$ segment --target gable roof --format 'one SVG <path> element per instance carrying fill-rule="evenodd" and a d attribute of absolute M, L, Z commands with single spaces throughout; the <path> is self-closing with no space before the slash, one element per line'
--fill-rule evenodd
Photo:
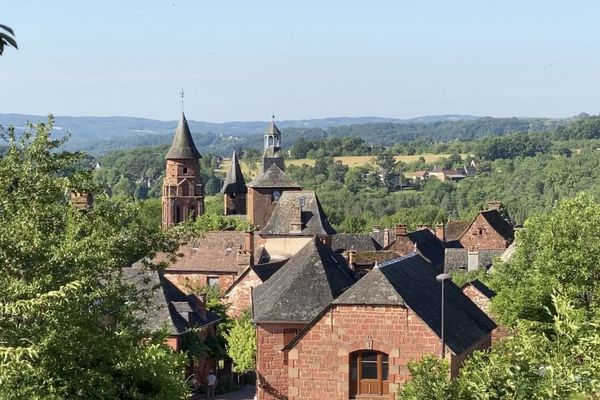
<path fill-rule="evenodd" d="M 444 265 L 444 259 L 445 247 L 442 241 L 432 232 L 427 228 L 423 228 L 408 233 L 404 235 L 396 235 L 395 240 L 388 245 L 384 250 L 394 251 L 400 256 L 411 254 L 416 250 L 421 254 L 436 267 Z"/>
<path fill-rule="evenodd" d="M 258 176 L 246 186 L 252 188 L 278 188 L 299 189 L 300 187 L 291 177 L 275 164 L 272 164 L 266 171 Z"/>
<path fill-rule="evenodd" d="M 309 322 L 327 307 L 334 299 L 355 282 L 352 272 L 347 266 L 344 258 L 314 237 L 294 256 L 265 282 L 253 289 L 253 317 L 255 323 L 280 322 Z"/>
<path fill-rule="evenodd" d="M 359 233 L 338 233 L 332 236 L 332 249 L 337 252 L 341 252 L 349 250 L 362 251 L 376 251 L 381 249 L 381 246 L 369 234 Z"/>
<path fill-rule="evenodd" d="M 261 235 L 311 236 L 318 235 L 331 235 L 335 234 L 335 230 L 330 225 L 318 199 L 314 191 L 284 191 L 281 196 L 264 228 L 259 231 Z M 291 228 L 292 214 L 291 210 L 293 206 L 297 206 L 301 206 L 301 215 L 302 229 L 294 232 Z"/>
<path fill-rule="evenodd" d="M 445 248 L 442 241 L 432 232 L 428 228 L 424 228 L 408 233 L 408 235 L 411 240 L 416 246 L 418 251 L 435 266 L 440 266 L 444 264 Z"/>
<path fill-rule="evenodd" d="M 506 240 L 511 242 L 514 238 L 514 229 L 510 223 L 505 219 L 502 216 L 499 211 L 495 209 L 490 210 L 482 211 L 480 213 L 495 231 L 502 236 Z"/>
<path fill-rule="evenodd" d="M 148 304 L 138 316 L 142 321 L 146 329 L 153 332 L 166 327 L 168 334 L 177 335 L 184 333 L 193 327 L 200 327 L 213 324 L 221 320 L 218 316 L 208 311 L 204 317 L 197 311 L 202 307 L 201 300 L 193 294 L 186 295 L 161 274 L 150 270 L 133 266 L 122 269 L 123 279 L 134 286 L 139 291 L 149 292 Z M 189 323 L 187 318 L 188 312 L 193 314 L 193 324 Z"/>
<path fill-rule="evenodd" d="M 239 231 L 218 231 L 216 232 L 206 232 L 202 237 L 194 238 L 187 243 L 181 245 L 176 252 L 178 256 L 175 261 L 169 264 L 166 270 L 168 272 L 179 271 L 208 272 L 238 274 L 244 267 L 244 265 L 239 265 L 237 258 L 237 249 L 243 249 L 246 233 Z M 159 262 L 168 260 L 168 254 L 160 253 L 151 261 Z"/>
<path fill-rule="evenodd" d="M 247 194 L 247 189 L 246 185 L 237 156 L 234 150 L 231 160 L 227 174 L 220 193 L 225 194 L 233 193 L 240 194 Z"/>
<path fill-rule="evenodd" d="M 472 286 L 476 289 L 483 295 L 489 299 L 493 298 L 496 294 L 496 292 L 495 291 L 491 289 L 478 279 L 476 279 L 471 281 L 464 284 L 461 288 L 461 290 L 468 286 Z"/>
<path fill-rule="evenodd" d="M 415 253 L 407 256 L 388 261 L 375 268 L 337 299 L 333 304 L 363 304 L 368 305 L 395 304 L 409 307 L 439 338 L 441 334 L 441 283 L 436 280 L 436 272 L 428 262 L 421 256 Z M 461 354 L 490 333 L 497 325 L 469 299 L 452 281 L 446 283 L 445 290 L 445 319 L 453 323 L 446 324 L 445 331 L 446 343 L 455 354 Z M 380 288 L 385 294 L 379 294 Z"/>
<path fill-rule="evenodd" d="M 199 159 L 201 156 L 194 143 L 187 121 L 183 112 L 176 129 L 172 144 L 165 157 L 167 159 Z"/>

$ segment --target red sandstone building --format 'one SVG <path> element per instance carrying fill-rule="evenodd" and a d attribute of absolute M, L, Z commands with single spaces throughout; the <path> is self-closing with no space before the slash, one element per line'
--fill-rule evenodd
<path fill-rule="evenodd" d="M 437 272 L 422 256 L 415 254 L 386 262 L 374 269 L 356 283 L 343 262 L 336 258 L 331 250 L 317 241 L 312 241 L 264 284 L 257 287 L 254 294 L 254 319 L 257 326 L 257 375 L 259 380 L 258 399 L 393 399 L 398 386 L 408 379 L 407 362 L 427 354 L 440 354 L 441 344 L 441 288 L 435 277 Z M 490 347 L 491 332 L 497 325 L 452 283 L 446 283 L 446 319 L 452 322 L 446 325 L 447 358 L 451 365 L 452 375 L 456 375 L 462 361 L 475 350 Z"/>

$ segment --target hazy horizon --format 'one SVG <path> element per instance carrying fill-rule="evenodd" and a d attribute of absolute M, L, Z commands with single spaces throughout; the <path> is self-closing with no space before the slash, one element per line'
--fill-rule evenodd
<path fill-rule="evenodd" d="M 600 92 L 600 45 L 596 39 L 600 29 L 594 18 L 600 11 L 600 3 L 586 0 L 571 4 L 557 1 L 520 2 L 512 0 L 494 4 L 475 1 L 385 2 L 372 3 L 347 1 L 313 2 L 237 1 L 208 3 L 180 0 L 123 3 L 112 0 L 100 3 L 32 1 L 5 5 L 0 23 L 13 27 L 20 50 L 7 48 L 0 60 L 0 112 L 38 115 L 136 117 L 169 121 L 177 119 L 181 110 L 179 90 L 185 89 L 185 112 L 189 119 L 216 123 L 236 121 L 268 121 L 273 113 L 280 120 L 290 120 L 371 116 L 406 119 L 423 116 L 456 114 L 501 117 L 569 117 L 584 112 L 597 115 Z"/>

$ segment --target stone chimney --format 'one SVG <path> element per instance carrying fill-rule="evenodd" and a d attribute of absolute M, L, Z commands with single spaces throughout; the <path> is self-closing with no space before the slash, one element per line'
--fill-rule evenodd
<path fill-rule="evenodd" d="M 395 231 L 396 237 L 401 236 L 405 236 L 408 234 L 407 227 L 405 224 L 397 224 L 395 227 Z"/>
<path fill-rule="evenodd" d="M 372 232 L 380 232 L 380 225 L 372 225 Z"/>
<path fill-rule="evenodd" d="M 440 223 L 435 226 L 435 234 L 438 238 L 439 239 L 444 242 L 445 240 L 445 225 Z"/>
<path fill-rule="evenodd" d="M 502 204 L 500 201 L 489 201 L 487 204 L 487 210 L 498 210 L 498 212 L 501 208 Z"/>
<path fill-rule="evenodd" d="M 300 233 L 302 230 L 302 207 L 299 205 L 292 205 L 290 212 L 290 233 Z"/>
<path fill-rule="evenodd" d="M 388 246 L 390 243 L 390 233 L 388 228 L 385 228 L 383 232 L 383 246 L 384 248 Z"/>
<path fill-rule="evenodd" d="M 354 264 L 356 253 L 356 251 L 352 249 L 351 249 L 344 252 L 344 258 L 347 260 L 349 268 L 351 268 L 353 271 L 354 269 Z"/>
<path fill-rule="evenodd" d="M 80 210 L 85 211 L 89 210 L 93 204 L 93 197 L 91 193 L 72 191 L 70 193 L 70 200 L 74 207 Z"/>
<path fill-rule="evenodd" d="M 243 248 L 238 249 L 237 256 L 237 265 L 253 265 L 254 245 L 254 235 L 253 231 L 246 231 L 245 234 Z"/>

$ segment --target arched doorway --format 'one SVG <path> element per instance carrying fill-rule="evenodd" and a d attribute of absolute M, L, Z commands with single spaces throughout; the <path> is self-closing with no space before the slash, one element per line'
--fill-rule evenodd
<path fill-rule="evenodd" d="M 389 367 L 389 359 L 386 353 L 370 350 L 360 350 L 350 354 L 350 398 L 354 400 L 357 396 L 372 395 L 385 395 L 389 394 L 389 383 L 388 379 Z"/>

